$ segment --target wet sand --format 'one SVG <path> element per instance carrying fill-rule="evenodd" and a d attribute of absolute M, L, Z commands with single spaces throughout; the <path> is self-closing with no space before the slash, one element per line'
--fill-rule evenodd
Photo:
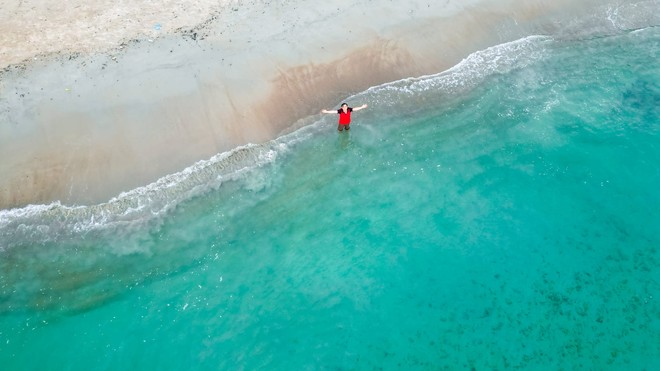
<path fill-rule="evenodd" d="M 118 6 L 106 0 L 68 2 L 66 6 L 53 1 L 10 1 L 0 2 L 0 209 L 57 201 L 67 204 L 91 204 L 104 202 L 118 194 L 149 183 L 199 161 L 244 144 L 265 142 L 289 130 L 297 120 L 317 114 L 323 108 L 332 108 L 351 95 L 369 87 L 407 77 L 436 73 L 451 67 L 473 51 L 532 34 L 553 34 L 567 24 L 557 21 L 588 14 L 594 1 L 571 2 L 519 1 L 414 1 L 404 2 L 353 0 L 331 2 L 315 1 L 283 1 L 167 2 L 157 7 L 150 2 L 140 1 Z M 378 110 L 378 102 L 366 102 L 372 110 Z"/>

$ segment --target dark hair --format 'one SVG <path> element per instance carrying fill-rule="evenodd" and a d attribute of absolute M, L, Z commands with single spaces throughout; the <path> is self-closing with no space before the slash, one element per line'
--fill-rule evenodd
<path fill-rule="evenodd" d="M 340 107 L 343 107 L 344 105 L 348 106 L 348 104 L 346 103 L 342 103 Z"/>

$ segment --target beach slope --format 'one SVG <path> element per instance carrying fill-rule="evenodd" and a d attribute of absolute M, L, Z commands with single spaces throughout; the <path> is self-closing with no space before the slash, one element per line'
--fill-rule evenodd
<path fill-rule="evenodd" d="M 598 1 L 487 1 L 483 0 L 434 2 L 416 0 L 404 2 L 352 0 L 330 1 L 194 1 L 153 3 L 145 0 L 118 4 L 107 0 L 58 2 L 4 0 L 0 4 L 0 209 L 58 201 L 70 205 L 96 204 L 219 153 L 249 143 L 262 143 L 295 128 L 297 121 L 317 114 L 323 108 L 333 108 L 346 98 L 369 87 L 407 77 L 442 72 L 476 50 L 532 34 L 570 35 L 570 19 L 587 17 L 598 5 Z M 378 102 L 368 102 L 371 110 L 378 110 Z"/>

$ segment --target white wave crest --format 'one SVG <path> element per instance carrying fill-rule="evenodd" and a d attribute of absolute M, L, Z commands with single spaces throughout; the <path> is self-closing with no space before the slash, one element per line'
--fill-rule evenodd
<path fill-rule="evenodd" d="M 533 35 L 511 42 L 494 46 L 471 54 L 456 65 L 445 71 L 437 74 L 405 79 L 373 87 L 364 92 L 353 96 L 357 98 L 367 95 L 373 97 L 381 104 L 396 105 L 403 101 L 407 101 L 416 96 L 427 95 L 428 92 L 437 92 L 443 95 L 459 94 L 472 88 L 483 82 L 485 78 L 494 74 L 503 74 L 519 68 L 523 68 L 547 56 L 547 44 L 553 41 L 552 37 L 537 35 Z"/>
<path fill-rule="evenodd" d="M 57 239 L 69 238 L 92 231 L 113 230 L 117 228 L 138 228 L 163 216 L 182 202 L 220 187 L 225 181 L 247 179 L 246 185 L 254 188 L 267 187 L 262 178 L 261 185 L 257 185 L 258 181 L 249 179 L 250 175 L 261 167 L 274 163 L 281 153 L 288 151 L 289 146 L 281 141 L 295 142 L 301 135 L 290 135 L 261 145 L 249 144 L 198 162 L 182 171 L 162 177 L 154 183 L 125 192 L 104 203 L 88 206 L 69 206 L 56 202 L 46 205 L 29 205 L 25 207 L 6 210 L 0 210 L 0 250 L 24 243 L 41 243 Z"/>
<path fill-rule="evenodd" d="M 56 202 L 46 205 L 31 205 L 21 208 L 0 211 L 0 250 L 22 243 L 40 243 L 57 239 L 70 238 L 92 231 L 138 228 L 161 218 L 182 202 L 220 187 L 225 181 L 245 179 L 244 188 L 257 191 L 269 187 L 270 181 L 264 174 L 257 174 L 254 170 L 277 161 L 279 155 L 286 152 L 295 144 L 304 140 L 316 132 L 321 121 L 317 120 L 291 133 L 264 144 L 249 144 L 198 162 L 182 171 L 162 177 L 154 183 L 125 192 L 104 203 L 88 206 L 69 206 Z M 513 42 L 492 47 L 472 54 L 451 69 L 436 75 L 405 79 L 371 88 L 359 95 L 368 95 L 370 100 L 390 100 L 392 104 L 409 101 L 410 97 L 400 95 L 420 95 L 431 91 L 450 92 L 475 86 L 492 73 L 502 73 L 525 66 L 543 55 L 543 43 L 550 38 L 539 36 L 531 36 Z"/>

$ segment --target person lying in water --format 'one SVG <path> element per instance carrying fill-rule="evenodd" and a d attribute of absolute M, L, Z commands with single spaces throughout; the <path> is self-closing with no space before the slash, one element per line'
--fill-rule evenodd
<path fill-rule="evenodd" d="M 362 106 L 353 108 L 349 107 L 347 103 L 342 103 L 341 108 L 337 110 L 330 110 L 322 109 L 321 113 L 331 114 L 335 113 L 339 114 L 338 131 L 350 130 L 351 114 L 352 111 L 358 111 L 362 109 L 367 108 L 367 104 L 363 104 Z"/>

